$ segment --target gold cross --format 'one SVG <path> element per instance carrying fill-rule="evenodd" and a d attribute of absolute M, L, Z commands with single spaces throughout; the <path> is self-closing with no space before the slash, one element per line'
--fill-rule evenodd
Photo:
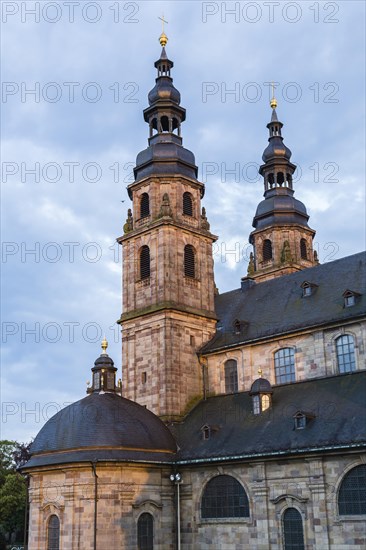
<path fill-rule="evenodd" d="M 275 87 L 274 82 L 271 83 L 272 93 L 272 97 L 270 101 L 270 104 L 273 109 L 275 109 L 277 106 L 277 100 L 275 98 Z"/>
<path fill-rule="evenodd" d="M 162 17 L 158 17 L 158 20 L 159 18 L 162 22 L 162 33 L 164 33 L 164 24 L 167 23 L 169 23 L 164 19 L 164 15 L 163 13 Z"/>

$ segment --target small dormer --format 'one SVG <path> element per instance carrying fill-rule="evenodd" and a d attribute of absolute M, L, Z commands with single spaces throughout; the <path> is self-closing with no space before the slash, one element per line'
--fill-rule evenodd
<path fill-rule="evenodd" d="M 247 327 L 249 323 L 246 321 L 238 319 L 235 319 L 233 323 L 233 326 L 235 334 L 239 334 Z"/>
<path fill-rule="evenodd" d="M 305 429 L 310 422 L 315 418 L 315 415 L 311 413 L 306 412 L 299 410 L 293 415 L 294 421 L 294 429 L 297 430 Z"/>
<path fill-rule="evenodd" d="M 200 429 L 202 435 L 202 439 L 205 440 L 209 440 L 212 436 L 216 432 L 220 429 L 219 428 L 217 425 L 212 425 L 204 424 Z"/>
<path fill-rule="evenodd" d="M 312 295 L 316 292 L 316 290 L 318 287 L 319 286 L 314 283 L 312 283 L 308 281 L 304 281 L 301 285 L 302 291 L 302 296 L 304 297 L 308 297 Z"/>
<path fill-rule="evenodd" d="M 272 403 L 272 396 L 273 392 L 272 387 L 270 383 L 267 379 L 262 378 L 262 372 L 260 368 L 258 372 L 260 377 L 253 382 L 249 395 L 252 396 L 253 414 L 258 415 L 262 413 L 271 407 Z"/>
<path fill-rule="evenodd" d="M 358 299 L 361 295 L 361 294 L 351 290 L 347 289 L 343 294 L 344 302 L 344 307 L 351 307 L 355 305 Z"/>

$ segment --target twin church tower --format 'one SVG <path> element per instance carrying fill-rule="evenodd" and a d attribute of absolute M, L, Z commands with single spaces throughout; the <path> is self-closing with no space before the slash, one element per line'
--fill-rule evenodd
<path fill-rule="evenodd" d="M 122 329 L 122 352 L 123 396 L 146 407 L 165 421 L 179 420 L 202 397 L 206 363 L 199 353 L 200 348 L 210 340 L 216 332 L 215 293 L 212 247 L 217 238 L 210 230 L 210 226 L 201 203 L 205 191 L 204 186 L 197 178 L 198 171 L 193 153 L 182 146 L 181 127 L 187 113 L 180 103 L 180 92 L 174 87 L 171 72 L 174 63 L 167 57 L 165 47 L 168 39 L 164 33 L 159 37 L 162 48 L 160 59 L 154 63 L 157 70 L 156 84 L 148 96 L 149 106 L 142 112 L 149 127 L 148 147 L 138 154 L 134 171 L 135 181 L 127 188 L 132 204 L 124 228 L 124 235 L 117 240 L 123 246 L 123 312 L 119 321 Z M 246 278 L 257 283 L 315 265 L 317 260 L 312 244 L 315 233 L 307 224 L 308 217 L 305 206 L 294 198 L 292 179 L 296 166 L 290 162 L 291 152 L 283 143 L 282 123 L 277 120 L 276 101 L 271 99 L 272 117 L 269 125 L 269 143 L 263 154 L 263 165 L 259 168 L 264 180 L 264 200 L 259 204 L 253 222 L 254 230 L 249 237 L 253 248 Z"/>

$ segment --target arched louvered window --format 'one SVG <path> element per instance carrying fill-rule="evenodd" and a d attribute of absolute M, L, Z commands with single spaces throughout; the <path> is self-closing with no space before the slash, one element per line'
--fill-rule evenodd
<path fill-rule="evenodd" d="M 150 214 L 150 209 L 149 196 L 147 193 L 143 193 L 141 196 L 140 203 L 140 217 L 143 218 L 148 217 Z"/>
<path fill-rule="evenodd" d="M 162 116 L 160 120 L 161 124 L 161 130 L 164 132 L 169 132 L 169 120 L 167 116 Z"/>
<path fill-rule="evenodd" d="M 336 348 L 338 369 L 340 373 L 345 373 L 354 371 L 356 369 L 356 365 L 354 343 L 354 339 L 351 335 L 347 334 L 336 339 Z"/>
<path fill-rule="evenodd" d="M 195 278 L 196 274 L 195 273 L 195 253 L 194 249 L 192 245 L 186 245 L 184 249 L 184 273 L 186 277 Z"/>
<path fill-rule="evenodd" d="M 308 259 L 307 250 L 307 244 L 305 239 L 303 237 L 300 241 L 300 249 L 301 259 L 305 259 L 306 260 Z"/>
<path fill-rule="evenodd" d="M 272 244 L 270 240 L 269 239 L 265 239 L 263 243 L 263 261 L 267 261 L 272 259 L 273 255 L 272 254 Z"/>
<path fill-rule="evenodd" d="M 241 484 L 234 478 L 228 475 L 219 475 L 210 480 L 205 487 L 201 504 L 201 514 L 203 519 L 216 518 L 228 518 L 249 517 L 249 503 L 247 495 Z"/>
<path fill-rule="evenodd" d="M 281 186 L 282 186 L 285 180 L 284 175 L 284 173 L 282 172 L 278 172 L 277 177 L 277 183 Z"/>
<path fill-rule="evenodd" d="M 366 515 L 366 465 L 362 464 L 350 470 L 345 476 L 340 487 L 338 497 L 338 507 L 340 515 Z"/>
<path fill-rule="evenodd" d="M 140 254 L 140 279 L 145 279 L 150 277 L 150 251 L 148 246 L 145 245 L 141 247 Z"/>
<path fill-rule="evenodd" d="M 225 393 L 236 393 L 238 390 L 238 383 L 237 366 L 237 362 L 234 360 L 228 360 L 225 364 Z"/>
<path fill-rule="evenodd" d="M 185 192 L 183 195 L 183 214 L 190 216 L 193 216 L 193 205 L 192 196 L 189 192 Z"/>
<path fill-rule="evenodd" d="M 302 517 L 299 511 L 295 508 L 287 508 L 283 515 L 283 528 L 284 550 L 305 550 L 303 527 Z"/>
<path fill-rule="evenodd" d="M 59 519 L 57 515 L 51 515 L 48 521 L 47 538 L 47 550 L 59 550 L 60 546 L 60 523 Z"/>
<path fill-rule="evenodd" d="M 153 550 L 154 546 L 153 537 L 154 539 L 154 523 L 153 516 L 148 513 L 142 513 L 138 520 L 137 528 L 138 550 Z"/>
<path fill-rule="evenodd" d="M 295 369 L 294 348 L 283 348 L 274 353 L 275 373 L 276 383 L 286 383 L 295 381 Z"/>

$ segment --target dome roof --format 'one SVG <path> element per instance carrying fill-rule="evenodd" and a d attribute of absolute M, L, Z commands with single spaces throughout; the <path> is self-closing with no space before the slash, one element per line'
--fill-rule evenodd
<path fill-rule="evenodd" d="M 175 136 L 162 134 L 162 135 L 155 136 L 156 142 L 152 144 L 147 148 L 139 153 L 136 158 L 135 179 L 137 181 L 147 176 L 155 174 L 181 174 L 191 178 L 196 179 L 197 175 L 197 168 L 195 164 L 195 158 L 193 153 L 178 143 L 172 141 Z"/>
<path fill-rule="evenodd" d="M 163 76 L 156 79 L 156 84 L 154 88 L 149 92 L 148 96 L 149 106 L 159 100 L 168 100 L 178 105 L 180 104 L 181 98 L 180 92 L 174 87 L 172 78 L 167 76 Z"/>
<path fill-rule="evenodd" d="M 273 224 L 282 224 L 293 223 L 307 226 L 308 215 L 304 204 L 292 196 L 287 189 L 284 189 L 284 194 L 280 194 L 278 189 L 274 192 L 279 193 L 270 195 L 271 191 L 267 193 L 269 196 L 260 202 L 257 208 L 253 223 L 254 228 L 261 228 Z"/>
<path fill-rule="evenodd" d="M 279 158 L 283 158 L 287 160 L 290 160 L 292 153 L 290 149 L 283 143 L 283 138 L 279 136 L 269 138 L 269 143 L 263 153 L 262 158 L 265 163 L 272 159 Z"/>
<path fill-rule="evenodd" d="M 110 356 L 106 354 L 101 354 L 96 360 L 94 364 L 96 368 L 97 367 L 114 367 L 114 362 Z"/>
<path fill-rule="evenodd" d="M 251 386 L 250 395 L 260 393 L 273 393 L 272 387 L 270 383 L 267 379 L 261 377 L 257 379 L 256 379 Z"/>
<path fill-rule="evenodd" d="M 39 466 L 83 461 L 102 460 L 142 460 L 161 461 L 168 460 L 176 450 L 175 440 L 169 430 L 159 418 L 145 408 L 132 401 L 121 397 L 115 393 L 94 392 L 88 396 L 64 408 L 47 421 L 36 437 L 31 447 L 31 460 L 26 464 L 25 469 Z"/>

